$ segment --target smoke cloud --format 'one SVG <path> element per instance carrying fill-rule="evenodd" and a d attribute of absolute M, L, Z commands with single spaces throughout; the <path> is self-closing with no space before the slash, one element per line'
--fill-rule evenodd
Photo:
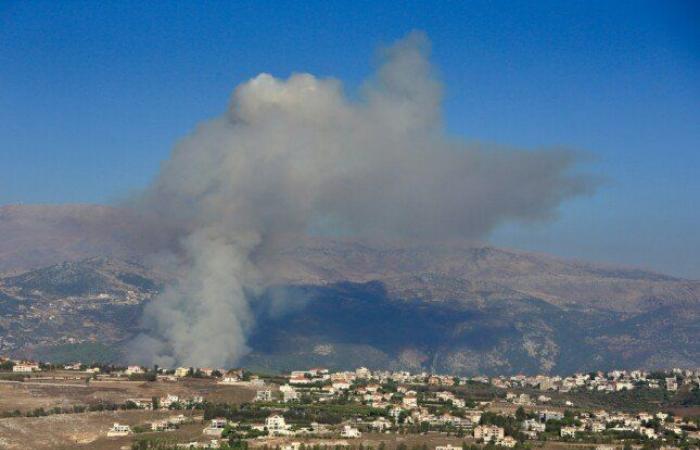
<path fill-rule="evenodd" d="M 349 100 L 336 79 L 320 79 L 308 74 L 296 74 L 284 81 L 264 73 L 236 87 L 226 114 L 200 125 L 177 145 L 155 181 L 139 200 L 140 206 L 154 213 L 169 233 L 175 233 L 182 262 L 182 276 L 146 307 L 143 326 L 149 331 L 132 342 L 133 355 L 146 362 L 170 366 L 178 364 L 217 367 L 235 364 L 247 352 L 246 337 L 256 323 L 250 302 L 265 286 L 264 268 L 258 266 L 255 255 L 280 234 L 305 234 L 310 229 L 361 236 L 383 236 L 426 240 L 450 238 L 479 238 L 504 221 L 549 219 L 563 200 L 591 190 L 591 180 L 571 172 L 577 161 L 573 153 L 561 150 L 531 151 L 466 144 L 444 133 L 441 117 L 441 88 L 428 61 L 429 43 L 422 33 L 413 33 L 381 53 L 382 61 L 375 76 L 365 84 L 360 100 Z"/>

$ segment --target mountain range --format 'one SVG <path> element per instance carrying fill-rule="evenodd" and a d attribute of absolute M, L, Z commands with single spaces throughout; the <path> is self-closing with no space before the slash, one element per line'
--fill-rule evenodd
<path fill-rule="evenodd" d="M 278 240 L 257 258 L 269 281 L 266 291 L 251 301 L 258 321 L 249 339 L 250 352 L 240 364 L 269 371 L 320 365 L 335 368 L 359 366 L 458 373 L 566 372 L 625 367 L 700 366 L 700 282 L 681 279 L 639 269 L 594 264 L 464 242 L 427 243 L 310 237 Z M 124 210 L 98 205 L 14 206 L 0 207 L 0 353 L 57 359 L 86 358 L 117 358 L 131 336 L 138 331 L 141 309 L 176 274 L 150 264 L 149 255 L 162 244 L 140 236 L 138 220 Z"/>

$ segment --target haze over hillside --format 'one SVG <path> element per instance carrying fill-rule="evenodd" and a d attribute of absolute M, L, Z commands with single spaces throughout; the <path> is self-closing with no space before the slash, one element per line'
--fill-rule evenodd
<path fill-rule="evenodd" d="M 426 244 L 388 243 L 320 238 L 277 241 L 258 256 L 270 272 L 271 286 L 253 303 L 257 320 L 249 341 L 252 350 L 242 362 L 259 367 L 282 369 L 301 363 L 343 367 L 362 364 L 384 367 L 431 368 L 462 373 L 584 370 L 598 367 L 700 365 L 700 283 L 638 270 L 567 261 L 546 256 L 462 243 Z M 139 239 L 134 217 L 105 206 L 74 205 L 66 206 L 14 206 L 0 208 L 0 265 L 7 275 L 0 280 L 0 352 L 51 355 L 51 344 L 80 345 L 102 343 L 123 345 L 139 328 L 140 311 L 167 278 L 175 275 L 150 268 L 146 256 L 152 248 Z"/>
<path fill-rule="evenodd" d="M 0 207 L 0 272 L 21 271 L 58 263 L 68 260 L 77 260 L 97 255 L 121 258 L 141 258 L 156 247 L 152 241 L 142 239 L 139 233 L 139 227 L 134 226 L 136 218 L 126 210 L 99 205 L 70 204 L 72 205 L 9 205 Z"/>

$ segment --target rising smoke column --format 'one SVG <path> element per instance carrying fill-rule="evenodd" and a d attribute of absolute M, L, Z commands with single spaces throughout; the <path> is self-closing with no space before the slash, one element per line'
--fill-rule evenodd
<path fill-rule="evenodd" d="M 255 322 L 249 302 L 265 285 L 261 268 L 255 265 L 254 253 L 279 234 L 303 234 L 312 226 L 363 236 L 407 237 L 416 239 L 473 238 L 483 236 L 503 221 L 548 219 L 563 200 L 586 192 L 592 187 L 588 178 L 570 173 L 577 159 L 567 151 L 523 151 L 466 144 L 444 133 L 441 117 L 441 89 L 428 62 L 429 44 L 423 35 L 415 32 L 382 52 L 383 61 L 374 77 L 365 84 L 360 102 L 347 99 L 339 81 L 299 73 L 284 81 L 263 73 L 236 88 L 226 114 L 202 124 L 179 143 L 153 183 L 138 203 L 154 213 L 169 231 L 175 230 L 183 275 L 145 308 L 144 325 L 148 333 L 138 336 L 131 345 L 134 358 L 171 367 L 175 364 L 217 367 L 231 365 L 247 352 L 246 338 Z"/>

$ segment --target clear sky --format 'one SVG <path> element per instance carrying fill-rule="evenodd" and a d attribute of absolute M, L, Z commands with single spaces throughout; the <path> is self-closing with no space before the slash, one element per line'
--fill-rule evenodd
<path fill-rule="evenodd" d="M 424 30 L 433 43 L 433 60 L 445 85 L 445 117 L 449 131 L 468 140 L 493 142 L 528 148 L 563 146 L 586 151 L 592 156 L 584 169 L 606 180 L 595 195 L 563 204 L 558 221 L 538 226 L 507 225 L 496 231 L 490 240 L 496 244 L 583 259 L 624 263 L 700 279 L 700 3 L 693 1 L 563 1 L 409 2 L 359 1 L 149 2 L 7 1 L 0 2 L 0 203 L 112 202 L 144 186 L 153 177 L 175 141 L 202 120 L 222 113 L 235 85 L 263 71 L 283 78 L 296 71 L 340 78 L 351 94 L 373 69 L 377 46 L 391 43 L 413 29 Z"/>

